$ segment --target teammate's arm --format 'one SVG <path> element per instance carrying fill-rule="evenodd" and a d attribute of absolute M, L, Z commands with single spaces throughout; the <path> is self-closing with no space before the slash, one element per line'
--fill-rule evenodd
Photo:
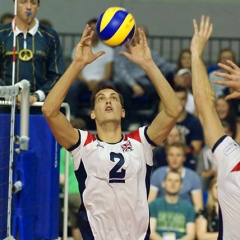
<path fill-rule="evenodd" d="M 92 46 L 91 46 L 93 34 L 90 27 L 86 25 L 81 39 L 76 48 L 75 54 L 75 58 L 69 67 L 63 75 L 50 92 L 46 99 L 42 108 L 42 111 L 56 139 L 64 148 L 68 149 L 73 146 L 77 143 L 79 139 L 79 135 L 77 129 L 74 129 L 70 123 L 64 115 L 60 111 L 61 104 L 62 104 L 71 85 L 74 81 L 79 73 L 85 66 L 93 61 L 103 54 L 105 52 L 99 52 L 95 54 L 92 53 Z"/>
<path fill-rule="evenodd" d="M 200 28 L 199 30 L 197 25 L 196 20 L 193 20 L 194 32 L 190 47 L 191 51 L 192 67 L 192 85 L 193 93 L 195 101 L 195 105 L 198 112 L 200 121 L 203 127 L 205 138 L 210 148 L 212 148 L 219 138 L 224 135 L 223 128 L 217 114 L 215 107 L 215 95 L 207 74 L 206 68 L 203 62 L 202 56 L 204 48 L 212 32 L 213 25 L 209 23 L 211 18 L 202 16 L 201 21 Z"/>

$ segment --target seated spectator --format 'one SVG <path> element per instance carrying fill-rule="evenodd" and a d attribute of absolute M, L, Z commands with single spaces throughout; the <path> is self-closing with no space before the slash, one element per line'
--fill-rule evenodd
<path fill-rule="evenodd" d="M 173 88 L 174 86 L 174 78 L 177 72 L 181 69 L 186 68 L 190 70 L 191 72 L 191 53 L 189 49 L 183 49 L 179 54 L 177 61 L 177 66 L 175 71 L 168 74 L 167 74 L 166 78 L 171 85 Z"/>
<path fill-rule="evenodd" d="M 158 167 L 167 166 L 168 164 L 166 158 L 166 147 L 174 142 L 182 142 L 181 135 L 181 134 L 179 130 L 175 124 L 171 131 L 164 142 L 163 145 L 159 146 L 156 147 L 153 151 L 153 167 L 152 171 L 156 170 Z"/>
<path fill-rule="evenodd" d="M 80 105 L 80 99 L 82 95 L 86 94 L 86 93 L 90 95 L 86 102 L 90 105 L 90 97 L 92 91 L 99 82 L 108 81 L 110 82 L 112 76 L 113 60 L 114 51 L 111 47 L 107 46 L 101 42 L 96 31 L 96 27 L 97 19 L 94 18 L 88 21 L 89 26 L 91 27 L 94 32 L 94 35 L 92 41 L 92 50 L 94 54 L 100 51 L 104 51 L 106 53 L 94 61 L 90 64 L 89 64 L 79 73 L 78 78 L 73 84 L 70 89 L 66 98 L 66 102 L 68 102 L 70 106 L 71 110 L 71 114 L 75 117 L 79 117 L 81 109 L 79 109 Z M 73 57 L 74 55 L 74 50 L 73 51 Z"/>
<path fill-rule="evenodd" d="M 216 101 L 216 109 L 220 120 L 228 122 L 231 128 L 232 136 L 232 137 L 236 142 L 240 143 L 240 124 L 239 119 L 236 115 L 234 111 L 233 107 L 230 101 L 226 101 L 224 95 L 222 95 L 218 97 Z"/>
<path fill-rule="evenodd" d="M 1 26 L 3 24 L 11 23 L 14 17 L 15 16 L 11 13 L 7 13 L 9 12 L 5 13 L 1 16 L 0 21 Z"/>
<path fill-rule="evenodd" d="M 78 218 L 77 218 L 79 207 L 80 209 L 81 200 L 78 187 L 78 183 L 74 172 L 74 166 L 73 162 L 72 155 L 69 154 L 69 168 L 68 189 L 68 202 L 69 218 L 71 226 L 72 235 L 74 240 L 82 240 L 82 237 L 79 229 L 78 222 Z M 63 188 L 63 186 L 65 181 L 65 165 L 66 151 L 67 150 L 62 147 L 60 150 L 60 184 Z M 78 118 L 71 120 L 71 123 L 74 128 L 79 129 L 86 129 L 86 124 L 82 119 Z M 63 189 L 63 193 L 64 191 L 64 187 Z"/>
<path fill-rule="evenodd" d="M 192 76 L 191 71 L 187 68 L 182 68 L 184 69 L 180 69 L 176 74 L 174 78 L 174 84 L 175 88 L 177 86 L 183 87 L 187 89 L 187 102 L 185 106 L 186 111 L 192 114 L 196 114 L 195 112 L 194 97 L 193 99 L 192 88 Z"/>
<path fill-rule="evenodd" d="M 126 51 L 125 47 L 122 46 L 115 48 L 114 61 L 114 65 L 113 78 L 116 88 L 120 91 L 123 96 L 125 100 L 125 105 L 126 117 L 123 121 L 123 123 L 125 130 L 134 130 L 131 125 L 135 126 L 135 128 L 139 127 L 139 119 L 136 118 L 136 111 L 131 107 L 135 105 L 134 102 L 140 97 L 146 97 L 152 105 L 156 103 L 156 114 L 158 109 L 159 98 L 154 86 L 149 79 L 144 70 L 134 63 L 129 60 L 125 57 L 118 53 L 122 50 Z M 151 54 L 154 61 L 165 77 L 166 74 L 175 70 L 176 66 L 175 64 L 168 62 L 160 56 L 158 52 L 154 50 L 151 50 Z M 148 38 L 148 30 L 146 26 L 142 25 L 137 26 L 142 29 Z M 151 122 L 155 116 L 154 115 L 148 120 Z"/>
<path fill-rule="evenodd" d="M 177 171 L 171 170 L 167 172 L 164 180 L 162 184 L 165 190 L 165 194 L 164 197 L 158 198 L 149 204 L 150 212 L 150 224 L 151 232 L 150 239 L 152 240 L 169 239 L 174 240 L 178 239 L 182 239 L 195 240 L 195 211 L 192 205 L 188 202 L 184 200 L 179 196 L 179 192 L 182 187 L 182 181 L 180 173 Z"/>
<path fill-rule="evenodd" d="M 215 93 L 216 97 L 223 95 L 223 91 L 226 87 L 225 86 L 217 85 L 213 83 L 213 80 L 223 80 L 223 78 L 215 76 L 214 73 L 216 71 L 223 72 L 224 70 L 220 68 L 216 69 L 213 69 L 215 70 L 209 73 L 209 78 Z M 228 48 L 223 48 L 225 49 L 220 50 L 218 58 L 218 62 L 228 65 L 228 64 L 227 60 L 231 60 L 231 61 L 235 62 L 235 54 L 232 50 Z"/>
<path fill-rule="evenodd" d="M 186 148 L 184 144 L 180 142 L 176 142 L 171 144 L 167 148 L 167 158 L 168 166 L 157 168 L 153 173 L 150 180 L 150 189 L 148 201 L 151 202 L 157 197 L 161 197 L 165 195 L 165 190 L 162 185 L 165 176 L 168 171 L 172 170 L 177 171 L 181 174 L 183 182 L 183 186 L 179 192 L 180 197 L 193 204 L 196 211 L 203 207 L 202 198 L 202 190 L 201 183 L 199 177 L 196 172 L 190 169 L 183 166 L 184 162 L 186 158 Z"/>
<path fill-rule="evenodd" d="M 207 205 L 197 213 L 196 223 L 196 227 L 197 239 L 200 240 L 206 240 L 204 239 L 212 240 L 216 240 L 218 236 L 219 227 L 218 206 L 217 185 L 217 177 L 215 177 L 211 182 L 209 187 L 208 194 L 208 198 Z"/>
<path fill-rule="evenodd" d="M 202 127 L 198 118 L 192 114 L 186 111 L 185 107 L 187 102 L 187 89 L 183 87 L 177 85 L 174 89 L 176 94 L 179 98 L 184 109 L 180 115 L 176 123 L 176 124 L 180 130 L 183 141 L 186 144 L 187 148 L 187 152 L 189 155 L 192 154 L 192 156 L 189 161 L 184 164 L 185 166 L 194 170 L 196 170 L 196 163 L 197 155 L 201 149 L 203 144 L 203 132 Z"/>

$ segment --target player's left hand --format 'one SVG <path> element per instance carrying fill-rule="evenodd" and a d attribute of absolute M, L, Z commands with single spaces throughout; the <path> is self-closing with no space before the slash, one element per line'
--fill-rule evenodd
<path fill-rule="evenodd" d="M 201 56 L 203 52 L 205 46 L 208 40 L 211 35 L 213 28 L 212 22 L 211 24 L 210 21 L 210 17 L 208 17 L 202 16 L 201 19 L 200 25 L 200 29 L 198 29 L 198 27 L 197 23 L 195 19 L 193 20 L 194 34 L 191 42 L 190 49 L 193 55 L 193 53 L 199 54 L 199 56 Z"/>
<path fill-rule="evenodd" d="M 87 24 L 85 28 L 80 41 L 77 45 L 75 51 L 74 57 L 74 61 L 84 63 L 82 64 L 86 65 L 92 62 L 99 57 L 105 53 L 104 51 L 101 51 L 95 54 L 93 54 L 92 49 L 92 40 L 94 33 L 89 25 Z"/>
<path fill-rule="evenodd" d="M 144 33 L 141 29 L 137 29 L 139 37 L 139 41 L 137 43 L 137 41 L 134 37 L 133 41 L 133 45 L 127 44 L 125 44 L 125 46 L 129 51 L 131 53 L 129 53 L 125 51 L 122 51 L 119 53 L 125 56 L 130 60 L 135 63 L 141 66 L 143 66 L 148 63 L 151 62 L 152 62 L 152 58 L 150 49 L 149 49 L 146 37 Z"/>

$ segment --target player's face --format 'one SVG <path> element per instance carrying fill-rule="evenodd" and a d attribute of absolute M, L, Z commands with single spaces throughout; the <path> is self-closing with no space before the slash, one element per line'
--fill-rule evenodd
<path fill-rule="evenodd" d="M 165 189 L 167 194 L 172 195 L 177 195 L 179 191 L 182 187 L 181 179 L 180 178 L 180 174 L 171 172 L 169 173 L 168 173 L 166 178 L 163 184 L 163 186 Z"/>
<path fill-rule="evenodd" d="M 111 89 L 105 89 L 98 92 L 95 97 L 95 105 L 94 109 L 91 113 L 91 118 L 96 120 L 97 123 L 100 124 L 104 122 L 111 121 L 120 122 L 121 118 L 125 117 L 125 112 L 121 105 L 120 98 L 118 93 Z"/>
<path fill-rule="evenodd" d="M 176 92 L 177 97 L 179 98 L 180 102 L 184 109 L 185 109 L 185 106 L 187 102 L 187 93 L 183 91 L 184 92 Z"/>
<path fill-rule="evenodd" d="M 168 144 L 172 144 L 173 142 L 177 142 L 181 141 L 181 136 L 179 131 L 175 126 L 171 131 L 167 137 L 167 139 L 166 139 Z"/>
<path fill-rule="evenodd" d="M 29 18 L 33 20 L 35 17 L 40 6 L 38 3 L 38 0 L 18 0 L 17 9 L 17 15 L 18 19 L 22 20 L 22 21 L 26 22 L 30 19 Z M 28 12 L 31 12 L 31 14 L 28 18 Z"/>
<path fill-rule="evenodd" d="M 182 66 L 180 67 L 185 68 L 189 68 L 190 70 L 191 66 L 191 54 L 188 52 L 184 52 L 181 57 L 181 64 Z"/>
<path fill-rule="evenodd" d="M 177 170 L 181 167 L 182 167 L 185 160 L 185 155 L 183 151 L 183 149 L 173 146 L 169 148 L 167 154 L 167 160 L 168 164 L 171 169 Z"/>
<path fill-rule="evenodd" d="M 217 99 L 216 106 L 217 113 L 219 117 L 222 121 L 223 118 L 224 120 L 225 118 L 228 114 L 229 110 L 229 106 L 228 104 L 225 100 L 220 98 L 221 99 Z"/>

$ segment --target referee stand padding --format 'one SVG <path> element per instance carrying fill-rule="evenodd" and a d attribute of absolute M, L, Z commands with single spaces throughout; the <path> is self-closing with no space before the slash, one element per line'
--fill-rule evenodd
<path fill-rule="evenodd" d="M 49 128 L 42 114 L 38 114 L 36 115 L 29 115 L 29 150 L 22 150 L 18 153 L 15 153 L 13 175 L 13 184 L 17 181 L 21 181 L 23 186 L 21 191 L 13 195 L 12 224 L 12 233 L 15 239 L 24 240 L 33 240 L 37 239 L 46 240 L 58 239 L 59 227 L 59 154 L 60 148 Z M 19 136 L 20 130 L 20 116 L 16 114 L 15 135 Z M 9 114 L 0 114 L 0 119 L 9 118 Z M 0 131 L 1 136 L 2 131 Z"/>

